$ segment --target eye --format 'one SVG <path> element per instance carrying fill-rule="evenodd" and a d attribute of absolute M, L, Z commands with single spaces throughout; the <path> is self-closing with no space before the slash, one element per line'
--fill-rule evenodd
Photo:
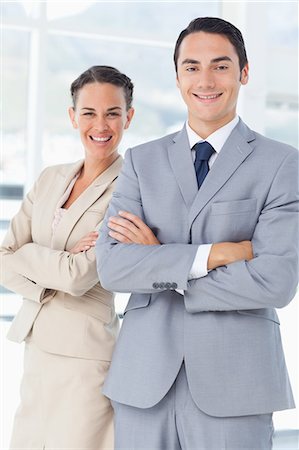
<path fill-rule="evenodd" d="M 94 116 L 94 113 L 92 112 L 86 112 L 81 115 L 86 116 L 91 116 L 89 117 Z"/>
<path fill-rule="evenodd" d="M 193 72 L 197 70 L 197 67 L 193 66 L 188 66 L 190 67 L 186 67 L 186 71 L 189 72 Z"/>
<path fill-rule="evenodd" d="M 120 113 L 116 112 L 111 112 L 107 113 L 108 118 L 109 116 L 112 117 L 116 117 L 120 116 Z"/>
<path fill-rule="evenodd" d="M 221 66 L 217 66 L 215 69 L 215 70 L 220 71 L 224 71 L 228 69 L 229 67 L 226 65 L 219 65 Z"/>

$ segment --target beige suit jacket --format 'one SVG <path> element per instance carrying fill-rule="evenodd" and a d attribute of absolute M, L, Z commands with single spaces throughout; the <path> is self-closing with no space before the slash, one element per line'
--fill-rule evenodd
<path fill-rule="evenodd" d="M 0 249 L 2 262 L 1 283 L 7 288 L 23 296 L 23 304 L 12 324 L 7 337 L 16 342 L 22 342 L 30 333 L 30 337 L 40 349 L 57 354 L 110 361 L 113 348 L 118 330 L 118 320 L 115 313 L 113 294 L 101 287 L 97 274 L 94 248 L 77 254 L 72 254 L 68 251 L 88 232 L 99 229 L 112 194 L 115 181 L 121 168 L 122 158 L 119 158 L 89 186 L 71 206 L 60 222 L 52 239 L 52 224 L 57 204 L 72 179 L 82 166 L 83 161 L 46 168 L 41 174 L 34 186 L 24 200 L 19 212 L 12 220 L 8 232 Z"/>

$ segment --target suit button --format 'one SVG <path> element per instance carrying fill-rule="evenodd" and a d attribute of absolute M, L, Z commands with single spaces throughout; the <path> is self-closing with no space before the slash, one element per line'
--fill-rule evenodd
<path fill-rule="evenodd" d="M 173 289 L 177 289 L 178 285 L 177 287 L 177 283 L 173 282 L 175 283 L 172 283 L 171 288 Z"/>
<path fill-rule="evenodd" d="M 170 289 L 172 285 L 171 283 L 167 282 L 166 284 L 165 282 L 165 287 L 166 289 Z"/>
<path fill-rule="evenodd" d="M 163 282 L 161 282 L 159 286 L 161 288 L 159 289 L 164 289 L 165 287 L 165 283 Z"/>
<path fill-rule="evenodd" d="M 159 287 L 159 283 L 155 282 L 154 282 L 152 286 L 154 289 L 158 289 Z"/>

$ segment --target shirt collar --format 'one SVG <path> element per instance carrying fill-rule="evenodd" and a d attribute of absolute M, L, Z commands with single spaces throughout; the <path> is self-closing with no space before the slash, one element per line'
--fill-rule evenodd
<path fill-rule="evenodd" d="M 187 120 L 186 123 L 186 128 L 187 134 L 191 150 L 196 143 L 205 141 L 209 143 L 214 149 L 218 153 L 219 153 L 227 139 L 239 121 L 239 116 L 235 116 L 233 120 L 228 123 L 214 132 L 205 139 L 201 138 L 190 126 Z"/>

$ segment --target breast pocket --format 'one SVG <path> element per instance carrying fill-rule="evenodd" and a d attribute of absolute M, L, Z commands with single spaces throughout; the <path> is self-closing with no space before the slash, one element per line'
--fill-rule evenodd
<path fill-rule="evenodd" d="M 84 215 L 84 219 L 88 222 L 92 222 L 96 224 L 100 223 L 103 219 L 105 215 L 106 211 L 107 210 L 101 210 L 89 209 L 91 210 L 87 210 Z"/>
<path fill-rule="evenodd" d="M 257 204 L 257 200 L 254 198 L 248 199 L 226 202 L 218 202 L 212 203 L 211 208 L 211 214 L 213 215 L 242 214 L 247 214 L 256 211 Z"/>
<path fill-rule="evenodd" d="M 74 226 L 70 235 L 66 243 L 66 250 L 69 250 L 77 244 L 79 240 L 85 236 L 89 233 L 93 231 L 99 231 L 102 223 L 105 212 L 105 210 L 90 209 L 86 211 L 79 219 Z"/>
<path fill-rule="evenodd" d="M 257 222 L 257 199 L 255 198 L 225 202 L 215 202 L 211 204 L 209 226 L 213 236 L 212 235 L 214 241 L 225 241 L 225 240 L 238 242 L 239 241 L 251 239 Z"/>

